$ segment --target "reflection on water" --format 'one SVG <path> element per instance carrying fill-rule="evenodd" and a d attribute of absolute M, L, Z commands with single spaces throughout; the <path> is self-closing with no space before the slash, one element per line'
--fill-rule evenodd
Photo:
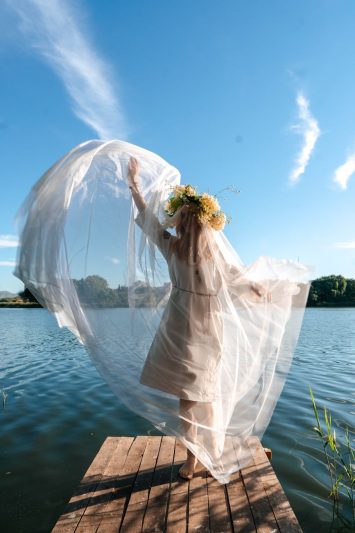
<path fill-rule="evenodd" d="M 86 352 L 69 331 L 59 329 L 54 319 L 44 309 L 1 309 L 0 314 L 1 357 L 0 362 L 0 388 L 8 393 L 4 410 L 0 404 L 0 531 L 4 533 L 38 533 L 50 531 L 78 483 L 107 435 L 160 434 L 151 424 L 128 410 L 122 402 L 113 395 L 97 373 Z M 324 463 L 319 439 L 312 430 L 315 423 L 309 392 L 311 385 L 319 408 L 328 407 L 333 414 L 334 426 L 340 435 L 345 424 L 355 432 L 355 309 L 313 309 L 307 308 L 299 341 L 289 376 L 268 428 L 263 438 L 263 444 L 273 450 L 272 464 L 305 533 L 317 531 L 328 531 L 332 520 L 332 505 L 327 496 L 329 486 L 327 469 Z"/>

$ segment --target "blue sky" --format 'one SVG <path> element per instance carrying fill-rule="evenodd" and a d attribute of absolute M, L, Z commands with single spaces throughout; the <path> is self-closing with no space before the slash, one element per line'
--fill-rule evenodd
<path fill-rule="evenodd" d="M 92 138 L 120 138 L 153 150 L 181 170 L 183 183 L 192 183 L 202 191 L 213 193 L 233 184 L 241 193 L 225 195 L 221 206 L 233 219 L 224 232 L 246 264 L 264 255 L 298 260 L 314 267 L 314 277 L 335 273 L 355 278 L 355 113 L 354 92 L 355 4 L 351 1 L 244 1 L 174 0 L 128 1 L 9 0 L 1 6 L 0 21 L 0 137 L 1 141 L 0 290 L 19 291 L 23 284 L 12 275 L 16 252 L 16 230 L 13 221 L 17 209 L 32 185 L 50 165 L 75 145 Z"/>

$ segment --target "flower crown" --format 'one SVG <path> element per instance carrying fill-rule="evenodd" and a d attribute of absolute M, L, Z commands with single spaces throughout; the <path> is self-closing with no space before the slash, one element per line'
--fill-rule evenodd
<path fill-rule="evenodd" d="M 166 202 L 164 211 L 169 216 L 173 216 L 180 207 L 185 204 L 195 205 L 197 208 L 197 217 L 201 223 L 206 223 L 215 230 L 222 230 L 226 222 L 229 222 L 224 212 L 220 210 L 220 206 L 218 201 L 215 196 L 210 195 L 206 193 L 199 195 L 196 188 L 188 184 L 189 185 L 176 185 L 173 190 L 170 197 Z"/>

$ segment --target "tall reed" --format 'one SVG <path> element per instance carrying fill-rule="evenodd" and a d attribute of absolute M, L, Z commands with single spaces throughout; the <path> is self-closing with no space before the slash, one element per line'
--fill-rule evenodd
<path fill-rule="evenodd" d="M 331 487 L 328 497 L 332 497 L 338 514 L 338 507 L 340 494 L 347 494 L 349 504 L 351 507 L 351 513 L 354 526 L 355 524 L 355 507 L 354 502 L 355 480 L 355 450 L 350 441 L 348 425 L 345 428 L 343 438 L 337 438 L 335 430 L 332 426 L 332 414 L 324 405 L 324 414 L 325 430 L 322 429 L 320 418 L 311 386 L 309 386 L 310 393 L 317 424 L 313 429 L 321 439 L 325 458 L 330 479 Z"/>

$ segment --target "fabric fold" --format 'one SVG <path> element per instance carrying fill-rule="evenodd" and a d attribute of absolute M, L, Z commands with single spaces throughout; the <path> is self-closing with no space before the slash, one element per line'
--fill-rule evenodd
<path fill-rule="evenodd" d="M 97 369 L 117 396 L 134 412 L 148 420 L 163 433 L 176 436 L 190 449 L 220 483 L 227 483 L 232 473 L 253 461 L 249 435 L 262 437 L 268 425 L 288 374 L 299 335 L 310 286 L 312 267 L 290 260 L 261 256 L 249 265 L 244 264 L 224 233 L 203 227 L 201 238 L 209 252 L 198 262 L 183 261 L 177 252 L 177 236 L 164 215 L 164 205 L 173 187 L 181 182 L 180 172 L 158 155 L 141 147 L 119 140 L 105 141 L 93 140 L 78 145 L 51 167 L 33 187 L 18 213 L 20 243 L 14 275 L 21 279 L 39 301 L 55 316 L 60 327 L 68 327 L 86 349 Z M 135 157 L 140 163 L 139 183 L 146 206 L 140 213 L 132 200 L 127 181 L 129 157 Z M 235 436 L 233 445 L 227 435 Z"/>

